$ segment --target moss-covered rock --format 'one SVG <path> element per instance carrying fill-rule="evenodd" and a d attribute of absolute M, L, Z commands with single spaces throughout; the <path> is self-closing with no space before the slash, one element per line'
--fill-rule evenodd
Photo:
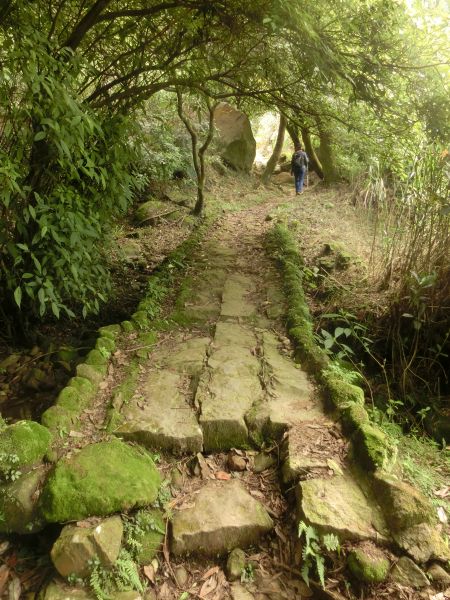
<path fill-rule="evenodd" d="M 325 368 L 328 363 L 328 358 L 324 352 L 316 344 L 309 330 L 311 328 L 305 323 L 290 328 L 288 333 L 295 346 L 296 354 L 297 357 L 307 369 L 315 373 Z"/>
<path fill-rule="evenodd" d="M 93 515 L 102 516 L 150 504 L 156 500 L 160 483 L 160 477 L 149 454 L 140 449 L 128 445 L 118 440 L 112 440 L 85 447 L 79 453 L 59 461 L 49 476 L 41 496 L 42 511 L 48 522 L 64 522 L 82 519 Z"/>
<path fill-rule="evenodd" d="M 422 523 L 433 523 L 435 519 L 433 507 L 425 496 L 408 484 L 387 473 L 379 471 L 374 474 L 373 484 L 377 497 L 378 501 L 384 512 L 387 521 L 391 529 L 398 531 Z"/>
<path fill-rule="evenodd" d="M 363 425 L 369 422 L 369 416 L 365 408 L 361 404 L 353 402 L 349 402 L 347 405 L 341 408 L 341 418 L 344 428 L 346 432 L 350 433 L 354 431 Z"/>
<path fill-rule="evenodd" d="M 38 463 L 43 458 L 50 446 L 52 440 L 52 436 L 49 430 L 45 427 L 33 421 L 21 421 L 0 430 L 0 474 L 4 477 L 13 471 L 18 471 L 25 467 Z"/>
<path fill-rule="evenodd" d="M 103 366 L 107 364 L 108 360 L 108 356 L 105 356 L 106 352 L 104 353 L 97 349 L 92 349 L 88 354 L 84 360 L 85 364 L 98 366 L 97 365 Z"/>
<path fill-rule="evenodd" d="M 391 580 L 403 586 L 419 589 L 429 585 L 429 580 L 425 574 L 412 560 L 407 557 L 401 557 L 393 568 L 390 576 Z"/>
<path fill-rule="evenodd" d="M 49 429 L 51 432 L 60 434 L 64 432 L 68 433 L 71 428 L 79 421 L 79 410 L 69 410 L 62 406 L 54 405 L 48 409 L 42 414 L 41 419 L 42 425 Z"/>
<path fill-rule="evenodd" d="M 111 355 L 110 354 L 115 351 L 116 346 L 114 340 L 113 340 L 108 337 L 102 336 L 97 339 L 97 340 L 95 348 L 100 351 L 105 357 L 105 354 Z"/>
<path fill-rule="evenodd" d="M 373 544 L 366 542 L 359 547 L 352 550 L 348 557 L 348 565 L 349 569 L 352 573 L 359 581 L 369 583 L 380 583 L 386 580 L 389 572 L 390 564 L 389 560 L 383 552 Z"/>
<path fill-rule="evenodd" d="M 39 491 L 45 479 L 47 470 L 43 465 L 23 475 L 11 483 L 0 487 L 0 531 L 8 533 L 30 534 L 41 530 L 44 526 L 45 522 L 38 506 Z"/>
<path fill-rule="evenodd" d="M 363 390 L 359 387 L 346 381 L 338 374 L 328 369 L 323 369 L 320 374 L 320 379 L 329 400 L 336 409 L 341 410 L 347 408 L 351 403 L 363 406 L 365 402 Z"/>
<path fill-rule="evenodd" d="M 98 329 L 100 336 L 110 338 L 108 339 L 115 340 L 120 334 L 122 329 L 120 324 L 113 324 L 105 326 L 104 326 Z"/>
<path fill-rule="evenodd" d="M 135 326 L 134 325 L 131 321 L 127 320 L 126 320 L 122 322 L 121 325 L 122 330 L 126 333 L 130 333 L 134 331 L 135 330 Z"/>
<path fill-rule="evenodd" d="M 147 314 L 145 311 L 138 311 L 133 314 L 132 318 L 132 322 L 135 328 L 138 329 L 143 330 L 148 329 L 150 324 L 149 321 Z"/>
<path fill-rule="evenodd" d="M 86 379 L 92 383 L 94 390 L 98 385 L 103 379 L 106 374 L 107 369 L 106 365 L 95 365 L 82 363 L 77 366 L 76 372 L 78 377 Z"/>
<path fill-rule="evenodd" d="M 389 468 L 395 463 L 397 448 L 381 429 L 368 423 L 364 423 L 353 433 L 353 442 L 355 450 L 355 454 L 362 466 L 371 471 Z"/>
<path fill-rule="evenodd" d="M 70 387 L 76 389 L 79 393 L 87 398 L 91 399 L 95 395 L 95 391 L 94 387 L 92 383 L 89 379 L 82 377 L 78 376 L 70 379 L 68 385 Z"/>

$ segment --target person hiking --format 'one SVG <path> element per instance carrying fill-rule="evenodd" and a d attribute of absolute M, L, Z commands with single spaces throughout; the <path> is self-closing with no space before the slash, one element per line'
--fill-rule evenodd
<path fill-rule="evenodd" d="M 303 187 L 306 175 L 308 170 L 309 160 L 307 154 L 303 150 L 301 145 L 296 145 L 294 153 L 291 160 L 291 175 L 294 175 L 296 195 L 298 195 L 303 192 Z"/>

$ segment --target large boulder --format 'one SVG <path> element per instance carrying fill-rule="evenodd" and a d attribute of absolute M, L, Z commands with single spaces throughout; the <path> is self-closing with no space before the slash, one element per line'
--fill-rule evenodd
<path fill-rule="evenodd" d="M 98 560 L 103 567 L 110 568 L 115 563 L 120 550 L 123 532 L 122 522 L 120 516 L 114 516 L 91 526 L 66 525 L 51 550 L 51 557 L 57 571 L 64 577 L 74 575 L 80 578 L 88 576 L 91 570 L 93 561 Z"/>
<path fill-rule="evenodd" d="M 231 167 L 239 171 L 250 172 L 256 155 L 256 142 L 252 130 L 250 122 L 247 115 L 226 103 L 220 103 L 215 110 L 214 118 L 215 126 L 219 134 L 219 139 L 221 146 L 221 156 Z"/>
<path fill-rule="evenodd" d="M 94 444 L 84 448 L 76 454 L 59 461 L 50 475 L 41 495 L 41 505 L 43 514 L 48 522 L 63 522 L 79 520 L 91 516 L 103 516 L 150 504 L 156 500 L 160 483 L 160 476 L 149 454 L 140 448 L 132 447 L 118 440 L 112 440 Z"/>

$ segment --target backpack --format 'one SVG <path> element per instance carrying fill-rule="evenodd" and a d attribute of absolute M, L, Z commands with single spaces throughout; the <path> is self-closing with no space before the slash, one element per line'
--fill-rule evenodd
<path fill-rule="evenodd" d="M 297 168 L 302 169 L 307 165 L 305 155 L 303 151 L 299 151 L 294 154 L 293 161 L 293 166 Z"/>

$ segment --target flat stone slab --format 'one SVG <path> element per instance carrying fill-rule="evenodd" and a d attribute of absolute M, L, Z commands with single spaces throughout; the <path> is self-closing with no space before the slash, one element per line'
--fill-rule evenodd
<path fill-rule="evenodd" d="M 224 450 L 245 445 L 248 440 L 248 431 L 245 419 L 246 414 L 263 393 L 259 377 L 260 363 L 252 352 L 258 343 L 253 332 L 237 323 L 217 323 L 215 338 L 211 346 L 212 351 L 208 360 L 208 368 L 201 377 L 196 394 L 195 401 L 200 410 L 200 424 L 203 431 L 204 447 L 206 451 Z"/>
<path fill-rule="evenodd" d="M 237 479 L 223 482 L 210 481 L 196 494 L 190 497 L 195 506 L 182 510 L 176 511 L 172 521 L 172 528 L 171 549 L 175 555 L 193 553 L 211 556 L 224 555 L 236 547 L 244 548 L 257 543 L 260 537 L 270 531 L 273 527 L 273 522 L 263 505 L 252 497 Z"/>
<path fill-rule="evenodd" d="M 181 373 L 186 373 L 192 376 L 199 375 L 203 367 L 208 347 L 211 341 L 208 337 L 195 337 L 185 340 L 180 340 L 168 351 L 161 355 L 154 358 L 154 361 L 161 360 L 162 365 Z"/>
<path fill-rule="evenodd" d="M 269 423 L 272 434 L 277 435 L 290 426 L 303 420 L 310 420 L 315 417 L 320 418 L 323 414 L 320 402 L 304 371 L 295 364 L 291 358 L 280 353 L 278 339 L 271 332 L 264 332 L 263 337 L 264 359 L 266 368 L 265 373 L 266 386 L 269 391 L 268 410 Z"/>
<path fill-rule="evenodd" d="M 356 482 L 348 472 L 341 476 L 335 476 L 328 479 L 311 479 L 298 483 L 297 490 L 298 512 L 301 519 L 323 532 L 331 532 L 337 535 L 341 541 L 348 540 L 362 540 L 385 541 L 388 534 L 383 515 L 374 500 L 368 500 Z"/>
<path fill-rule="evenodd" d="M 221 312 L 221 317 L 230 318 L 247 318 L 256 313 L 257 309 L 256 305 L 249 297 L 252 292 L 256 289 L 256 284 L 254 278 L 239 274 L 233 274 L 226 279 L 223 290 Z"/>
<path fill-rule="evenodd" d="M 150 372 L 142 388 L 142 396 L 134 396 L 129 403 L 123 407 L 121 413 L 125 421 L 116 429 L 115 434 L 125 439 L 135 441 L 148 448 L 168 450 L 176 454 L 194 453 L 201 452 L 203 445 L 203 435 L 194 410 L 189 404 L 186 398 L 190 384 L 189 379 L 184 375 L 168 369 Z"/>

